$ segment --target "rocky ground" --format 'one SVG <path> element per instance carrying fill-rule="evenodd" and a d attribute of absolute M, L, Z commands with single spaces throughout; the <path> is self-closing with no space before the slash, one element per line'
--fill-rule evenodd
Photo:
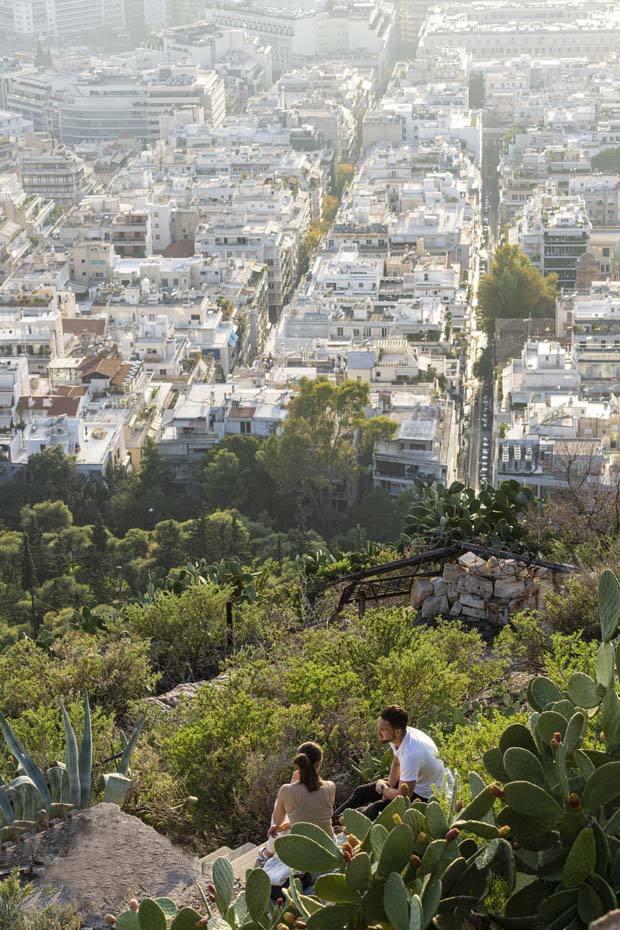
<path fill-rule="evenodd" d="M 125 909 L 130 898 L 169 896 L 179 905 L 191 905 L 200 910 L 201 898 L 197 883 L 202 877 L 199 861 L 189 856 L 140 820 L 123 813 L 116 805 L 102 803 L 75 815 L 47 830 L 0 851 L 0 868 L 21 867 L 36 889 L 32 902 L 38 904 L 71 902 L 85 915 L 84 928 L 104 927 L 103 916 L 107 913 L 116 914 Z"/>

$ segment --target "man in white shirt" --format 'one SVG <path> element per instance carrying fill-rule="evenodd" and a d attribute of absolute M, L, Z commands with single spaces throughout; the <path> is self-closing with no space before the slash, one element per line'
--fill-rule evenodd
<path fill-rule="evenodd" d="M 347 801 L 334 812 L 334 819 L 338 819 L 347 808 L 362 808 L 367 817 L 374 820 L 390 801 L 402 792 L 405 785 L 409 798 L 426 801 L 436 792 L 441 790 L 445 776 L 445 767 L 438 754 L 438 747 L 427 734 L 408 725 L 408 712 L 397 705 L 391 705 L 383 709 L 377 723 L 377 736 L 382 745 L 389 744 L 393 751 L 393 759 L 388 778 L 358 787 Z"/>

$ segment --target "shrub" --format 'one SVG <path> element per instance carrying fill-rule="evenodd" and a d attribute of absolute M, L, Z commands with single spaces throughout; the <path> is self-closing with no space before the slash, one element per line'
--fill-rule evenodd
<path fill-rule="evenodd" d="M 71 701 L 88 689 L 94 702 L 117 714 L 126 713 L 129 702 L 141 699 L 153 690 L 156 678 L 150 666 L 148 641 L 123 638 L 115 642 L 73 630 L 54 643 L 51 652 L 46 652 L 33 641 L 25 638 L 8 647 L 0 656 L 0 710 L 8 717 L 15 718 L 28 709 L 54 705 L 59 697 Z"/>
<path fill-rule="evenodd" d="M 150 638 L 152 657 L 157 669 L 165 672 L 166 678 L 176 683 L 186 680 L 197 680 L 204 676 L 207 670 L 216 666 L 220 650 L 225 643 L 226 632 L 225 606 L 230 595 L 227 589 L 220 589 L 213 585 L 194 585 L 189 587 L 178 596 L 164 591 L 156 591 L 152 603 L 143 606 L 129 605 L 126 611 L 128 629 L 139 638 Z"/>
<path fill-rule="evenodd" d="M 545 599 L 545 609 L 549 625 L 555 631 L 569 634 L 575 632 L 582 632 L 587 636 L 596 636 L 598 629 L 598 616 L 597 595 L 596 591 L 597 581 L 596 577 L 580 575 L 568 578 L 565 592 L 550 592 Z"/>
<path fill-rule="evenodd" d="M 51 905 L 43 908 L 36 907 L 24 907 L 24 903 L 33 891 L 33 886 L 20 884 L 18 871 L 16 870 L 0 882 L 0 930 L 80 930 L 81 920 L 72 906 Z"/>

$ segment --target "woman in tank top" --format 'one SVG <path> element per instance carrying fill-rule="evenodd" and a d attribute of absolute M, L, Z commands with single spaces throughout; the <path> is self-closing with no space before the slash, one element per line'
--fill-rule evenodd
<path fill-rule="evenodd" d="M 292 783 L 281 785 L 276 799 L 272 822 L 268 835 L 272 841 L 277 836 L 288 831 L 291 825 L 300 822 L 312 823 L 324 830 L 330 837 L 334 835 L 331 819 L 333 814 L 336 792 L 335 782 L 323 780 L 320 775 L 323 758 L 322 748 L 314 742 L 307 742 L 300 746 L 294 759 L 295 771 Z"/>

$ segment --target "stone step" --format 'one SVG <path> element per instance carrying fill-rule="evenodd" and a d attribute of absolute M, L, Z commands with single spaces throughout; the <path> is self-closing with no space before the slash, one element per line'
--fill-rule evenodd
<path fill-rule="evenodd" d="M 249 850 L 245 853 L 232 861 L 233 870 L 235 878 L 240 881 L 245 881 L 246 870 L 254 868 L 257 859 L 258 847 L 254 846 L 252 850 Z"/>
<path fill-rule="evenodd" d="M 233 862 L 237 859 L 252 851 L 258 852 L 258 848 L 255 843 L 248 842 L 234 849 L 229 853 L 228 858 Z"/>
<path fill-rule="evenodd" d="M 211 871 L 211 867 L 217 858 L 224 857 L 228 858 L 232 852 L 231 848 L 227 846 L 224 846 L 217 849 L 200 859 L 199 862 L 201 869 L 203 873 Z"/>

